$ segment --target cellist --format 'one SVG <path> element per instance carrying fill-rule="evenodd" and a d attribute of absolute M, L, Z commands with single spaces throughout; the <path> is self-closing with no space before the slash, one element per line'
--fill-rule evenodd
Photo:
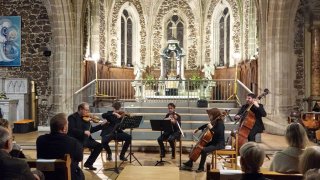
<path fill-rule="evenodd" d="M 201 158 L 199 166 L 196 172 L 203 172 L 204 170 L 204 165 L 206 160 L 207 154 L 212 152 L 216 150 L 223 149 L 225 148 L 225 142 L 224 133 L 225 129 L 224 122 L 224 116 L 220 111 L 220 110 L 216 108 L 213 108 L 206 111 L 209 117 L 210 123 L 206 124 L 205 124 L 194 130 L 193 134 L 194 134 L 200 130 L 203 130 L 207 128 L 209 129 L 210 133 L 213 133 L 213 136 L 210 142 L 207 143 L 205 147 L 201 150 Z M 193 159 L 192 161 L 191 158 L 186 162 L 182 164 L 184 164 L 184 169 L 191 170 L 193 165 Z"/>
<path fill-rule="evenodd" d="M 255 123 L 248 136 L 248 141 L 255 141 L 255 137 L 257 133 L 261 133 L 265 130 L 264 125 L 262 119 L 262 117 L 266 117 L 266 113 L 264 108 L 262 104 L 258 103 L 258 101 L 256 95 L 252 93 L 248 93 L 246 99 L 246 104 L 242 106 L 238 113 L 236 114 L 235 119 L 235 120 L 239 121 L 241 118 L 240 126 L 241 124 L 243 119 L 245 119 L 245 113 L 249 106 L 253 106 L 249 109 L 254 113 L 255 117 Z"/>

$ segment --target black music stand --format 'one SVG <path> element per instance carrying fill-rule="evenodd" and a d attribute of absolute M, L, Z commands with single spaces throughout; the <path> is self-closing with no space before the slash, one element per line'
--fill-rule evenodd
<path fill-rule="evenodd" d="M 168 132 L 172 132 L 173 130 L 173 129 L 172 125 L 171 120 L 150 120 L 151 126 L 153 131 L 160 131 L 161 136 L 162 138 L 163 133 L 161 132 L 165 131 Z M 160 154 L 160 161 L 156 161 L 158 162 L 154 165 L 156 166 L 160 163 L 164 163 L 168 161 L 162 161 L 162 157 Z"/>
<path fill-rule="evenodd" d="M 124 118 L 121 125 L 121 128 L 124 129 L 130 128 L 130 134 L 132 137 L 132 132 L 133 128 L 138 128 L 141 122 L 143 116 L 128 116 Z M 127 155 L 126 159 L 129 155 L 130 157 L 130 163 L 132 163 L 132 155 L 136 161 L 140 164 L 141 167 L 142 165 L 136 157 L 136 155 L 135 157 L 133 152 L 132 154 L 132 141 L 130 145 L 130 151 L 129 149 L 130 153 Z M 122 162 L 119 166 L 122 166 L 120 165 L 124 162 Z"/>
<path fill-rule="evenodd" d="M 118 139 L 117 133 L 118 134 L 117 130 L 120 129 L 121 129 L 123 121 L 124 121 L 125 117 L 123 117 L 120 123 L 116 124 L 114 128 L 110 134 L 107 135 L 112 135 L 114 132 L 115 136 L 114 141 L 115 141 L 119 140 Z M 115 164 L 114 168 L 103 169 L 106 171 L 113 171 L 118 174 L 120 173 L 119 168 L 121 164 L 120 164 L 118 168 L 117 161 L 117 157 L 118 155 L 119 154 L 115 154 Z M 116 153 L 118 152 L 118 146 L 117 142 L 116 141 L 115 147 L 115 149 Z M 110 113 L 110 111 L 107 112 Z"/>

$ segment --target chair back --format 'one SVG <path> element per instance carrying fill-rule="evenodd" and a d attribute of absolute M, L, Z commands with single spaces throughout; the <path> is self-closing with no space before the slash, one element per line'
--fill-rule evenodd
<path fill-rule="evenodd" d="M 43 172 L 45 175 L 46 177 L 46 173 L 48 173 L 52 174 L 56 172 L 62 172 L 65 180 L 71 180 L 71 159 L 69 154 L 66 154 L 63 159 L 26 159 L 26 161 L 28 164 L 30 168 L 35 168 Z"/>

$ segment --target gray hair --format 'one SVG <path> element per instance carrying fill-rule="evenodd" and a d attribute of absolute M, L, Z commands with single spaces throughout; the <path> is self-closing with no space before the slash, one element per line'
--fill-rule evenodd
<path fill-rule="evenodd" d="M 303 175 L 304 174 L 310 169 L 316 168 L 319 169 L 320 167 L 320 147 L 318 146 L 311 146 L 307 148 L 306 149 L 302 154 L 300 157 L 300 161 L 299 165 L 300 171 Z"/>
<path fill-rule="evenodd" d="M 254 142 L 247 142 L 239 150 L 241 158 L 245 164 L 246 168 L 244 171 L 257 172 L 259 171 L 263 163 L 265 155 L 264 149 L 256 143 Z"/>
<path fill-rule="evenodd" d="M 292 123 L 287 126 L 285 134 L 286 141 L 288 142 L 289 146 L 294 147 L 295 147 L 303 149 L 306 147 L 308 140 L 307 134 L 304 128 L 301 124 L 297 123 Z"/>
<path fill-rule="evenodd" d="M 6 143 L 10 137 L 10 133 L 9 133 L 8 129 L 4 128 L 5 127 L 0 126 L 0 149 L 4 149 L 6 144 Z"/>

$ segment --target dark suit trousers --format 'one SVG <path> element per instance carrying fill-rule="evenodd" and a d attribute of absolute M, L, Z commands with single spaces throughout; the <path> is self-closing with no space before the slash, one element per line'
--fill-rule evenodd
<path fill-rule="evenodd" d="M 131 143 L 132 138 L 131 135 L 130 135 L 126 133 L 123 132 L 119 133 L 113 133 L 102 137 L 102 142 L 103 146 L 104 147 L 108 154 L 112 154 L 112 152 L 110 148 L 109 143 L 112 140 L 125 141 L 121 151 L 120 156 L 124 156 L 128 148 Z"/>
<path fill-rule="evenodd" d="M 174 155 L 174 148 L 175 148 L 174 144 L 175 140 L 179 139 L 180 137 L 180 132 L 171 132 L 173 133 L 164 132 L 161 137 L 160 135 L 157 140 L 160 147 L 161 153 L 164 153 L 165 150 L 163 141 L 165 140 L 169 140 L 168 141 L 172 150 L 172 154 Z"/>
<path fill-rule="evenodd" d="M 83 145 L 91 150 L 91 153 L 89 157 L 85 163 L 85 164 L 89 165 L 93 165 L 93 164 L 96 160 L 100 153 L 102 149 L 102 147 L 101 143 L 98 142 L 91 138 L 89 138 L 85 140 Z"/>

